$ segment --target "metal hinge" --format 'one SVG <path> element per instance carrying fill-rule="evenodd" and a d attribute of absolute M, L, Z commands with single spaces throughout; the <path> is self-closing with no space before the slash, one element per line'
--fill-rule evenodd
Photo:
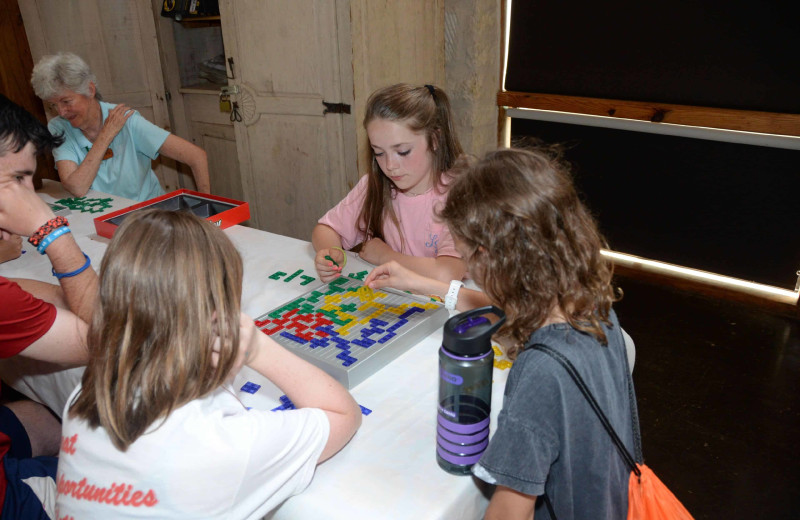
<path fill-rule="evenodd" d="M 345 114 L 351 114 L 351 107 L 349 104 L 339 103 L 331 103 L 323 101 L 324 108 L 323 115 L 330 113 Z"/>

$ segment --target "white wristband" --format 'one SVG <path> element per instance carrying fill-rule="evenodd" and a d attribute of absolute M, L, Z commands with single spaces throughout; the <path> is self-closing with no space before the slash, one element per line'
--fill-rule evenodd
<path fill-rule="evenodd" d="M 451 310 L 455 310 L 457 301 L 458 294 L 461 287 L 465 284 L 458 280 L 452 280 L 450 284 L 447 294 L 444 301 L 446 309 Z"/>

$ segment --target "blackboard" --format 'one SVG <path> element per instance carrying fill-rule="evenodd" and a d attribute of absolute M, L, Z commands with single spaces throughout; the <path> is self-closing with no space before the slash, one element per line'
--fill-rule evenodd
<path fill-rule="evenodd" d="M 789 0 L 744 1 L 740 0 L 613 0 L 602 1 L 552 0 L 514 0 L 512 4 L 509 52 L 505 90 L 514 91 L 787 113 L 800 113 L 800 3 Z"/>
<path fill-rule="evenodd" d="M 513 145 L 521 138 L 539 139 L 547 143 L 561 143 L 565 149 L 565 157 L 571 162 L 576 185 L 596 218 L 612 250 L 793 290 L 800 265 L 800 168 L 800 151 L 559 123 L 512 119 Z"/>

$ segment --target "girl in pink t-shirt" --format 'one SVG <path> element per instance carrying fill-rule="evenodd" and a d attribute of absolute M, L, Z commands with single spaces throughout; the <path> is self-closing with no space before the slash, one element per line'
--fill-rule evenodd
<path fill-rule="evenodd" d="M 312 234 L 312 242 L 317 253 L 315 263 L 320 279 L 326 283 L 339 276 L 344 260 L 345 251 L 360 245 L 359 255 L 362 259 L 377 265 L 393 260 L 418 273 L 444 281 L 461 280 L 466 270 L 448 228 L 435 214 L 446 200 L 448 184 L 454 174 L 452 168 L 463 151 L 453 128 L 451 107 L 446 92 L 432 85 L 416 86 L 397 84 L 374 91 L 368 100 L 363 124 L 367 132 L 372 152 L 371 168 L 343 200 L 320 219 Z"/>

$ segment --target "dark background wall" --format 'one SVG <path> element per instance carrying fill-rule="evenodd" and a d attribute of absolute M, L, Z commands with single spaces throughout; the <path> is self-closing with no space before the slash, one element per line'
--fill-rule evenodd
<path fill-rule="evenodd" d="M 512 3 L 509 60 L 505 88 L 510 91 L 534 92 L 739 109 L 800 113 L 800 68 L 797 63 L 800 46 L 800 33 L 797 29 L 800 7 L 796 2 L 769 0 L 759 2 L 736 0 L 652 0 L 645 2 L 634 0 L 609 0 L 602 2 L 579 0 L 517 0 Z"/>
<path fill-rule="evenodd" d="M 596 2 L 546 0 L 513 2 L 506 90 L 800 114 L 800 67 L 796 66 L 800 49 L 800 33 L 795 26 L 800 9 L 792 2 L 692 2 L 687 0 L 642 2 L 622 1 Z M 531 136 L 568 145 L 567 158 L 573 162 L 578 184 L 614 250 L 792 289 L 800 263 L 800 166 L 800 151 L 554 123 L 516 120 L 512 122 L 513 137 Z"/>
<path fill-rule="evenodd" d="M 776 286 L 794 288 L 800 260 L 800 152 L 796 151 L 556 123 L 514 119 L 511 132 L 517 137 L 534 136 L 550 143 L 561 143 L 566 149 L 565 155 L 572 163 L 575 181 L 586 202 L 597 218 L 611 248 L 617 251 Z"/>

